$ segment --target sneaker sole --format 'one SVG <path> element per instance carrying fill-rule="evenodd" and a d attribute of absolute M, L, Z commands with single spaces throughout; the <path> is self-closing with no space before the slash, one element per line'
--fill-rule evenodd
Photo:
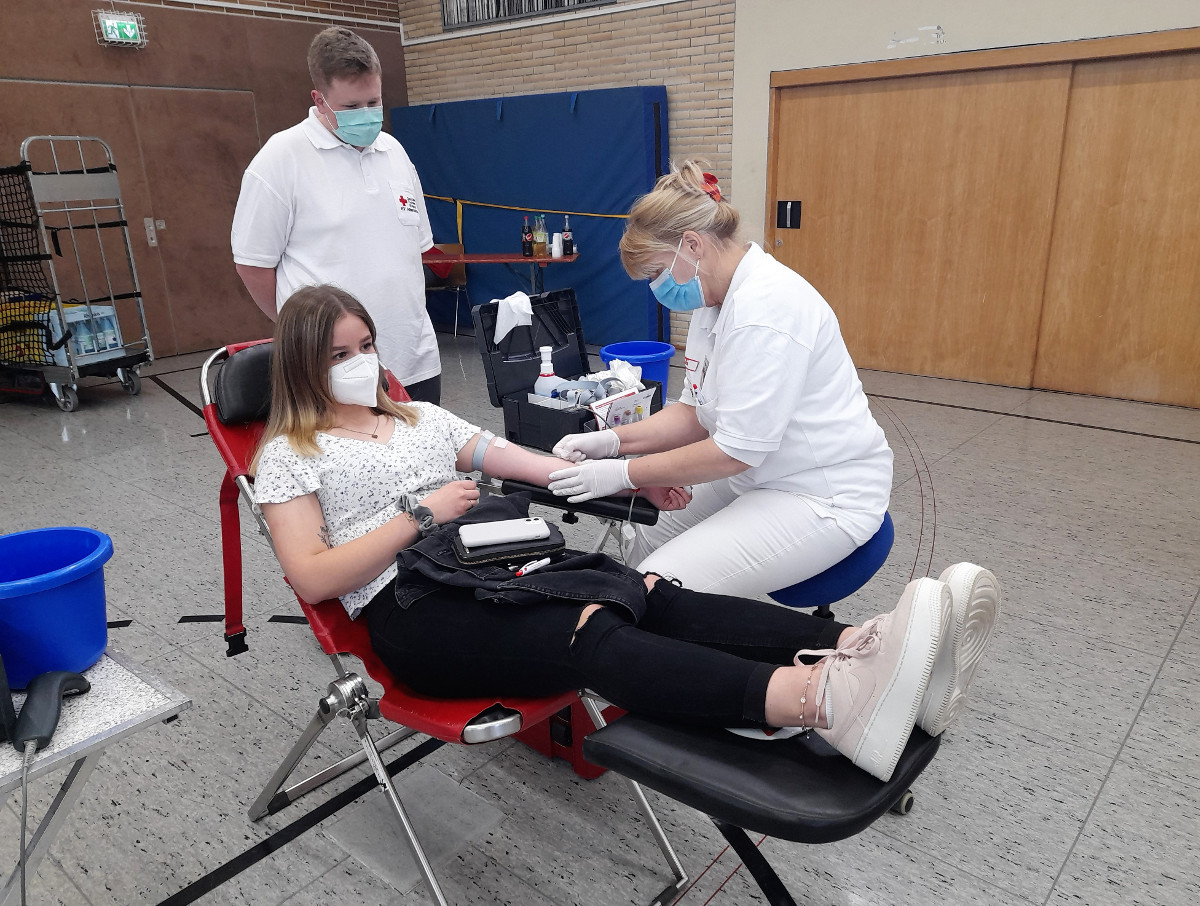
<path fill-rule="evenodd" d="M 880 697 L 851 758 L 854 763 L 885 782 L 889 780 L 908 741 L 934 665 L 940 642 L 948 633 L 952 607 L 950 591 L 944 583 L 928 578 L 921 578 L 913 596 L 909 621 L 900 658 L 887 686 Z"/>
<path fill-rule="evenodd" d="M 931 692 L 940 684 L 945 684 L 939 705 L 932 716 L 922 715 L 918 722 L 929 735 L 939 735 L 965 708 L 967 692 L 991 637 L 1000 608 L 1000 591 L 994 575 L 984 568 L 968 563 L 959 563 L 945 570 L 939 578 L 950 587 L 954 605 L 951 646 L 952 662 L 948 676 L 933 681 Z"/>

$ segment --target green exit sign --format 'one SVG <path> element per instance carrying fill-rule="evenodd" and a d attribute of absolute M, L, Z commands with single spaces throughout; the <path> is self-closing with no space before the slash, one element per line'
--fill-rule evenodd
<path fill-rule="evenodd" d="M 97 10 L 93 13 L 96 26 L 98 40 L 103 44 L 145 47 L 147 43 L 143 17 L 137 13 L 120 13 L 109 10 Z"/>

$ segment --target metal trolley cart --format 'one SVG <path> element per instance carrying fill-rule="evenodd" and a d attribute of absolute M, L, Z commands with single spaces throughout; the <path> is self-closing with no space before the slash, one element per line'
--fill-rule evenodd
<path fill-rule="evenodd" d="M 0 169 L 0 391 L 41 394 L 48 385 L 60 409 L 69 412 L 78 408 L 78 380 L 90 376 L 117 377 L 131 396 L 141 392 L 140 366 L 154 360 L 115 165 L 109 145 L 95 136 L 30 136 L 21 143 L 21 164 Z"/>

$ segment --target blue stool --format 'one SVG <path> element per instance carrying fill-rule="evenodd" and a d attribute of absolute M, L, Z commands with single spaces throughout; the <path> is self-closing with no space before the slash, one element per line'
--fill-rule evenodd
<path fill-rule="evenodd" d="M 894 527 L 889 513 L 885 512 L 883 522 L 875 535 L 842 560 L 821 573 L 788 587 L 769 593 L 770 597 L 778 603 L 795 607 L 817 607 L 813 615 L 830 619 L 834 616 L 828 605 L 851 595 L 861 587 L 876 573 L 886 560 L 894 541 Z"/>

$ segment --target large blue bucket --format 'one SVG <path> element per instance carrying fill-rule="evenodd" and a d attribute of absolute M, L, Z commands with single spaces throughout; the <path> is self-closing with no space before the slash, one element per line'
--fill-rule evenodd
<path fill-rule="evenodd" d="M 627 341 L 610 344 L 601 348 L 600 355 L 606 366 L 614 359 L 619 359 L 634 365 L 641 366 L 643 378 L 659 382 L 665 390 L 668 382 L 668 368 L 675 351 L 674 347 L 668 343 L 653 341 Z"/>
<path fill-rule="evenodd" d="M 50 670 L 84 671 L 98 661 L 107 644 L 107 620 L 102 566 L 113 556 L 112 540 L 102 532 L 83 527 L 57 527 L 26 531 L 0 536 L 0 652 L 11 688 L 24 688 L 33 677 Z"/>

